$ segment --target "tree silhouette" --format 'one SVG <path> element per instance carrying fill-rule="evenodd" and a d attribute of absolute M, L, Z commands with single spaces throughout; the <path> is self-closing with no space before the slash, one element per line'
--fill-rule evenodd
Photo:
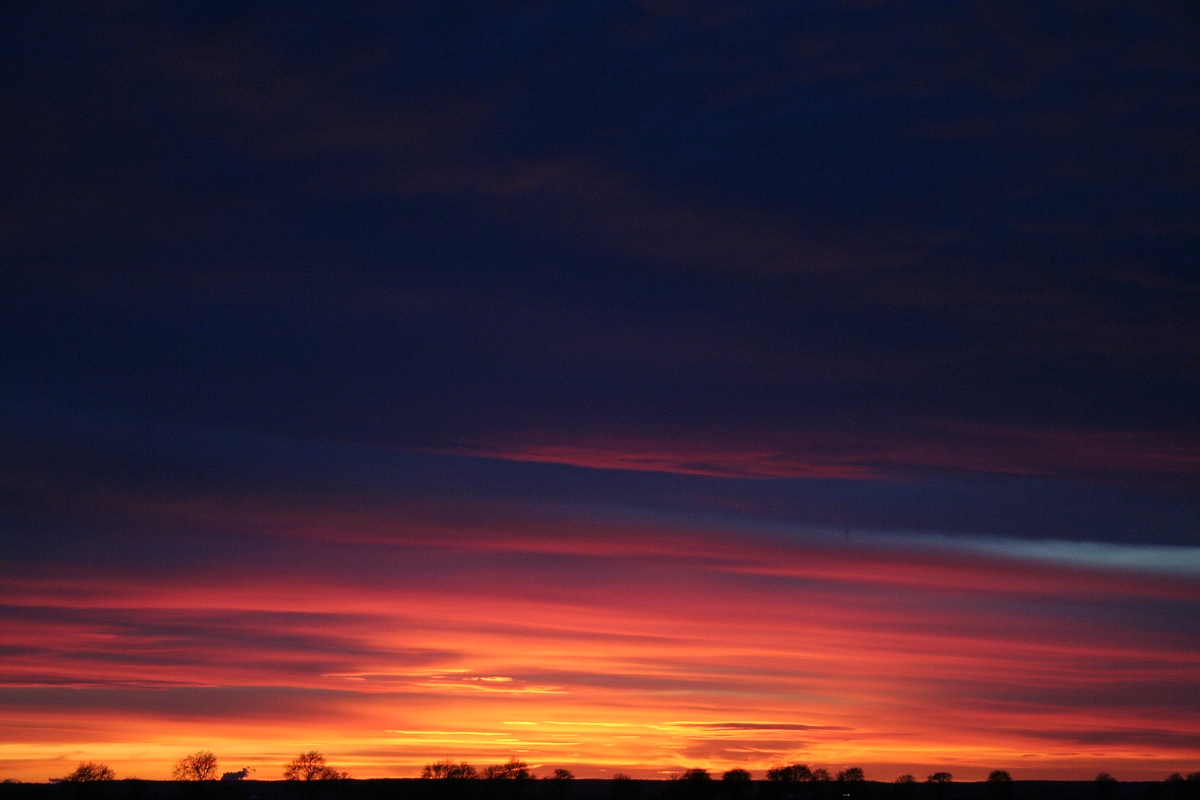
<path fill-rule="evenodd" d="M 1200 798 L 1200 772 L 1191 772 L 1185 776 L 1177 772 L 1172 774 L 1165 780 L 1170 790 L 1170 796 L 1176 798 Z"/>
<path fill-rule="evenodd" d="M 811 771 L 811 776 L 810 780 L 814 782 L 829 782 L 833 779 L 827 769 L 821 768 L 816 768 Z"/>
<path fill-rule="evenodd" d="M 949 792 L 953 777 L 951 773 L 943 771 L 939 771 L 931 774 L 926 779 L 926 783 L 931 786 L 937 796 L 944 796 Z"/>
<path fill-rule="evenodd" d="M 1107 772 L 1100 772 L 1094 780 L 1097 794 L 1102 797 L 1110 797 L 1116 794 L 1118 780 Z"/>
<path fill-rule="evenodd" d="M 513 757 L 506 764 L 488 766 L 484 772 L 484 778 L 488 779 L 513 780 L 529 779 L 534 777 L 528 768 L 528 764 Z"/>
<path fill-rule="evenodd" d="M 1008 771 L 1004 770 L 992 770 L 985 781 L 991 788 L 993 795 L 1000 797 L 1007 797 L 1011 795 L 1012 791 L 1012 778 Z"/>
<path fill-rule="evenodd" d="M 840 794 L 844 797 L 856 797 L 861 795 L 864 787 L 860 786 L 865 783 L 865 777 L 863 769 L 859 767 L 850 767 L 837 772 L 836 779 L 840 788 Z"/>
<path fill-rule="evenodd" d="M 713 782 L 711 776 L 705 768 L 691 768 L 673 777 L 667 796 L 681 800 L 696 800 L 709 797 L 712 791 Z"/>
<path fill-rule="evenodd" d="M 477 777 L 477 773 L 474 767 L 466 762 L 455 762 L 445 759 L 427 765 L 423 768 L 421 777 L 427 779 L 472 779 Z"/>
<path fill-rule="evenodd" d="M 1180 799 L 1186 797 L 1188 787 L 1183 775 L 1178 772 L 1174 772 L 1168 776 L 1165 780 L 1168 789 L 1167 796 Z M 1200 796 L 1200 792 L 1193 792 L 1194 795 Z"/>
<path fill-rule="evenodd" d="M 917 783 L 915 776 L 910 773 L 899 776 L 894 783 L 894 791 L 896 796 L 905 798 L 910 797 L 914 794 Z"/>
<path fill-rule="evenodd" d="M 114 771 L 105 764 L 98 762 L 80 762 L 75 770 L 62 778 L 61 782 L 75 783 L 105 781 L 112 781 L 115 777 Z"/>
<path fill-rule="evenodd" d="M 805 782 L 813 780 L 813 774 L 807 765 L 801 764 L 791 764 L 793 765 L 779 766 L 769 769 L 766 776 L 768 781 L 783 783 Z"/>
<path fill-rule="evenodd" d="M 573 794 L 572 789 L 572 785 L 575 777 L 570 770 L 563 768 L 556 768 L 547 779 L 551 788 L 550 795 L 557 800 L 564 800 Z"/>
<path fill-rule="evenodd" d="M 181 758 L 174 766 L 172 776 L 174 780 L 185 781 L 198 781 L 213 780 L 217 777 L 218 765 L 216 756 L 210 751 L 199 751 Z"/>
<path fill-rule="evenodd" d="M 284 766 L 284 779 L 291 781 L 319 781 L 344 779 L 348 777 L 348 773 L 340 771 L 326 764 L 325 756 L 318 751 L 314 750 L 302 754 Z"/>
<path fill-rule="evenodd" d="M 737 800 L 749 794 L 752 787 L 752 775 L 748 770 L 741 768 L 731 768 L 723 773 L 721 777 L 721 784 L 724 796 Z"/>

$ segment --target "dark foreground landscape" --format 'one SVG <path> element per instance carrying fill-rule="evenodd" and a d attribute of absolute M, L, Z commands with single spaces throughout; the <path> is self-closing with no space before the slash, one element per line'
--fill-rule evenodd
<path fill-rule="evenodd" d="M 760 780 L 731 785 L 718 781 L 701 783 L 665 780 L 467 780 L 377 779 L 316 782 L 270 781 L 211 782 L 198 783 L 130 779 L 88 784 L 49 784 L 15 783 L 0 785 L 0 800 L 454 800 L 461 797 L 467 800 L 802 800 L 832 798 L 892 798 L 946 800 L 953 798 L 989 800 L 1036 800 L 1042 798 L 1069 800 L 1156 798 L 1200 798 L 1200 784 L 1153 781 L 1100 784 L 1090 781 L 1015 781 L 1004 787 L 981 782 L 958 782 L 945 785 L 902 785 L 868 781 L 852 784 L 827 783 L 794 787 Z"/>

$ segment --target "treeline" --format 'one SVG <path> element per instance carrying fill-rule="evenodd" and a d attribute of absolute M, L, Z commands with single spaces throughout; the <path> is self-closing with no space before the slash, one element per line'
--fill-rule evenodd
<path fill-rule="evenodd" d="M 877 788 L 883 783 L 892 786 L 891 796 L 911 796 L 920 787 L 920 796 L 951 796 L 948 791 L 955 780 L 951 772 L 937 771 L 921 780 L 909 773 L 890 781 L 869 782 L 862 767 L 849 767 L 834 774 L 823 768 L 794 763 L 772 767 L 758 780 L 745 768 L 733 768 L 716 775 L 703 768 L 686 769 L 664 781 L 639 780 L 620 772 L 603 782 L 611 784 L 612 797 L 622 800 L 637 800 L 644 784 L 667 784 L 674 796 L 695 797 L 723 795 L 738 798 L 751 798 L 755 786 L 768 797 L 794 798 L 834 794 L 845 797 L 865 796 L 863 791 L 868 783 Z M 576 779 L 570 770 L 559 767 L 540 777 L 529 764 L 514 757 L 503 763 L 478 768 L 467 762 L 444 759 L 424 765 L 420 778 L 449 787 L 467 782 L 512 782 L 514 791 L 518 785 L 534 781 L 555 786 L 553 797 L 566 797 L 566 787 Z M 184 782 L 237 782 L 250 777 L 251 768 L 221 773 L 215 753 L 204 749 L 184 756 L 172 766 L 172 780 Z M 282 765 L 281 775 L 284 781 L 304 783 L 349 780 L 349 773 L 331 766 L 319 750 L 309 750 Z M 1200 771 L 1170 774 L 1149 797 L 1200 797 Z M 53 784 L 94 784 L 117 780 L 114 771 L 102 762 L 86 761 L 65 776 L 49 779 Z M 983 783 L 994 797 L 1013 797 L 1014 782 L 1008 770 L 992 770 Z M 1118 779 L 1103 771 L 1092 782 L 1095 797 L 1129 796 L 1117 789 Z M 1140 786 L 1154 786 L 1156 782 L 1136 782 Z M 1063 782 L 1075 785 L 1086 782 Z"/>

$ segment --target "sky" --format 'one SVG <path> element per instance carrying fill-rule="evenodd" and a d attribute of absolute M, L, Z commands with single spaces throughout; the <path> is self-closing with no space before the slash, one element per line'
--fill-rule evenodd
<path fill-rule="evenodd" d="M 1001 767 L 1018 779 L 1155 779 L 1200 769 L 1200 55 L 1195 2 L 888 2 L 740 2 L 78 3 L 44 0 L 0 8 L 0 744 L 0 778 L 41 782 L 97 759 L 123 777 L 165 779 L 180 756 L 210 748 L 225 769 L 273 780 L 293 755 L 316 748 L 354 777 L 410 777 L 441 757 L 485 766 L 517 757 L 546 772 L 664 777 L 692 768 L 863 767 L 869 780 L 944 770 L 971 781 Z"/>

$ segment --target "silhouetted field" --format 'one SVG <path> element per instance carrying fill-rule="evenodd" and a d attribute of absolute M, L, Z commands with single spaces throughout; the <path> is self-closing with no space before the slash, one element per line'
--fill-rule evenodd
<path fill-rule="evenodd" d="M 730 787 L 718 781 L 696 786 L 683 781 L 651 780 L 620 781 L 581 779 L 566 781 L 542 780 L 474 780 L 372 779 L 311 782 L 278 781 L 202 782 L 146 781 L 133 779 L 81 784 L 0 784 L 0 800 L 459 800 L 680 800 L 832 800 L 839 797 L 860 800 L 1177 800 L 1200 797 L 1194 786 L 1172 786 L 1162 782 L 1127 782 L 1102 786 L 1093 782 L 1015 781 L 1006 789 L 983 783 L 959 782 L 943 786 L 920 784 L 906 786 L 868 781 L 850 786 L 833 783 L 791 787 L 760 780 Z"/>

